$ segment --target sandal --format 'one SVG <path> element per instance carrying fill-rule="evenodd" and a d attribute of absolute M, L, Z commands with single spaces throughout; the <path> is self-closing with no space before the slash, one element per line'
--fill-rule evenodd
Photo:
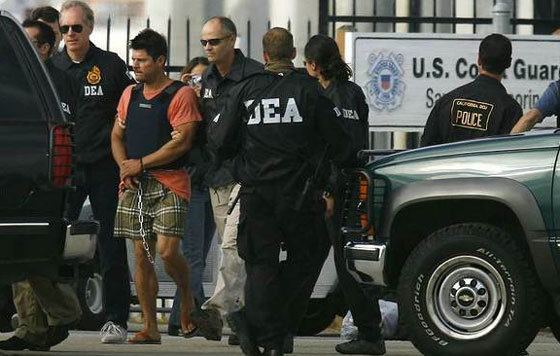
<path fill-rule="evenodd" d="M 156 339 L 149 336 L 146 331 L 141 331 L 137 333 L 132 338 L 128 339 L 128 343 L 131 344 L 161 344 L 161 337 L 160 337 Z"/>

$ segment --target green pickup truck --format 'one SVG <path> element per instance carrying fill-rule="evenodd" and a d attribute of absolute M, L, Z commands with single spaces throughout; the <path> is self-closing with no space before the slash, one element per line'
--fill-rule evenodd
<path fill-rule="evenodd" d="M 350 241 L 345 248 L 348 269 L 358 281 L 365 284 L 385 286 L 398 292 L 400 320 L 409 338 L 422 353 L 432 355 L 519 355 L 531 342 L 542 327 L 550 326 L 558 339 L 560 332 L 558 320 L 560 313 L 560 233 L 560 194 L 559 173 L 560 131 L 542 131 L 527 134 L 468 141 L 412 150 L 382 157 L 353 172 L 348 187 L 343 232 Z M 364 154 L 375 155 L 374 150 Z"/>

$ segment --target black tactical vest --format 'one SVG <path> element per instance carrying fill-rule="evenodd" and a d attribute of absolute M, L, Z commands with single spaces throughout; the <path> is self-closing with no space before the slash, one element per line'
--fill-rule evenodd
<path fill-rule="evenodd" d="M 176 92 L 186 84 L 175 80 L 172 84 L 151 100 L 147 100 L 143 94 L 144 84 L 137 84 L 132 90 L 127 113 L 125 137 L 127 156 L 132 159 L 138 159 L 155 152 L 171 139 L 171 133 L 173 129 L 169 122 L 167 114 L 169 106 Z M 151 169 L 179 169 L 184 167 L 186 156 L 182 156 L 173 162 Z"/>

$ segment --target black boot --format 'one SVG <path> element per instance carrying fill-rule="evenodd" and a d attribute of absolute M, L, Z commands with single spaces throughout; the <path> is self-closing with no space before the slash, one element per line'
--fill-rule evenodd
<path fill-rule="evenodd" d="M 234 333 L 232 333 L 228 338 L 228 345 L 234 346 L 238 346 L 240 345 L 238 336 Z"/>
<path fill-rule="evenodd" d="M 294 345 L 294 336 L 291 334 L 287 334 L 284 340 L 283 347 L 283 352 L 286 354 L 291 354 L 293 353 Z"/>
<path fill-rule="evenodd" d="M 6 350 L 19 351 L 23 350 L 38 351 L 49 351 L 50 347 L 48 346 L 41 346 L 33 344 L 27 341 L 16 336 L 13 336 L 8 339 L 0 341 L 0 350 Z"/>
<path fill-rule="evenodd" d="M 272 356 L 283 356 L 284 354 L 283 350 L 277 349 L 265 349 L 264 353 L 261 355 Z"/>
<path fill-rule="evenodd" d="M 352 340 L 344 343 L 339 344 L 335 346 L 336 351 L 342 354 L 352 354 L 375 355 L 384 355 L 386 352 L 384 341 L 385 340 L 381 339 L 376 342 L 372 342 L 361 339 L 356 340 Z"/>
<path fill-rule="evenodd" d="M 58 325 L 56 326 L 49 326 L 46 343 L 48 347 L 51 347 L 56 345 L 60 343 L 69 337 L 69 325 Z"/>
<path fill-rule="evenodd" d="M 250 330 L 243 310 L 239 310 L 239 311 L 228 313 L 225 317 L 228 324 L 233 333 L 237 335 L 241 349 L 245 355 L 253 356 L 262 355 L 252 337 L 251 336 Z"/>

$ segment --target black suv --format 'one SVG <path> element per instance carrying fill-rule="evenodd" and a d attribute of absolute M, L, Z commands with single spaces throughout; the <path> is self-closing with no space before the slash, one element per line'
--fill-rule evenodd
<path fill-rule="evenodd" d="M 31 274 L 40 274 L 56 279 L 60 278 L 61 265 L 75 264 L 91 259 L 94 253 L 98 224 L 93 221 L 68 222 L 64 218 L 66 196 L 71 188 L 72 164 L 72 148 L 69 124 L 65 119 L 59 100 L 45 68 L 20 25 L 11 15 L 4 11 L 0 12 L 0 285 L 8 285 Z"/>

